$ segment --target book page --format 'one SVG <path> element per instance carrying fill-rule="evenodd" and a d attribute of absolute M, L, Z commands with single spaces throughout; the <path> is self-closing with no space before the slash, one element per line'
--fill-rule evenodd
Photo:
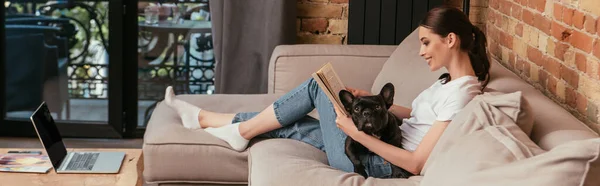
<path fill-rule="evenodd" d="M 330 63 L 325 64 L 320 70 L 316 72 L 319 77 L 323 83 L 324 83 L 326 88 L 321 88 L 327 91 L 333 99 L 334 100 L 331 100 L 334 105 L 337 105 L 340 110 L 342 110 L 345 115 L 348 115 L 345 110 L 340 98 L 339 97 L 339 93 L 340 91 L 345 89 L 344 85 Z"/>

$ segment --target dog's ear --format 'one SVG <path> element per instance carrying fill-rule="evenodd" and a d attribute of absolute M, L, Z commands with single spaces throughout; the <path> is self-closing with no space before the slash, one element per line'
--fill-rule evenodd
<path fill-rule="evenodd" d="M 352 113 L 352 105 L 353 101 L 355 98 L 349 91 L 345 90 L 341 90 L 339 93 L 339 97 L 342 103 L 345 108 L 346 111 L 348 111 L 348 113 Z"/>
<path fill-rule="evenodd" d="M 394 87 L 395 86 L 391 83 L 386 83 L 381 90 L 379 96 L 380 94 L 383 98 L 386 105 L 387 110 L 388 109 L 392 106 L 395 92 Z"/>

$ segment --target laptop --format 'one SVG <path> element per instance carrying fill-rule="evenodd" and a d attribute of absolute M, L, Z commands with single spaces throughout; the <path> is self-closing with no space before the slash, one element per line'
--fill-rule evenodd
<path fill-rule="evenodd" d="M 125 155 L 125 152 L 99 152 L 95 151 L 91 152 L 68 152 L 63 142 L 56 125 L 45 102 L 43 102 L 33 114 L 30 118 L 42 144 L 57 174 L 58 173 L 118 173 Z"/>

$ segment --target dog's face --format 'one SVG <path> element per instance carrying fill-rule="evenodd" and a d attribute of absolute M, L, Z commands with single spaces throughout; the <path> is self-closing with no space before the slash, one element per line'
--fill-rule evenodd
<path fill-rule="evenodd" d="M 378 95 L 360 97 L 356 98 L 349 92 L 345 90 L 340 91 L 339 96 L 346 110 L 351 116 L 358 130 L 370 135 L 377 137 L 380 137 L 381 132 L 386 126 L 388 122 L 388 110 L 393 103 L 394 91 L 394 85 L 388 82 L 382 89 Z"/>

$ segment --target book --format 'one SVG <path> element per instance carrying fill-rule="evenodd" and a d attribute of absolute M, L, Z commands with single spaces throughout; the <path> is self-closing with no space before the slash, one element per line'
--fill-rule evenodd
<path fill-rule="evenodd" d="M 349 113 L 345 110 L 340 98 L 339 97 L 339 91 L 346 89 L 343 83 L 335 71 L 331 63 L 327 63 L 318 70 L 312 74 L 312 76 L 330 100 L 334 106 L 338 108 L 345 116 L 349 116 Z"/>
<path fill-rule="evenodd" d="M 0 172 L 18 172 L 41 173 L 46 173 L 53 167 L 47 155 L 23 154 L 0 154 Z"/>

